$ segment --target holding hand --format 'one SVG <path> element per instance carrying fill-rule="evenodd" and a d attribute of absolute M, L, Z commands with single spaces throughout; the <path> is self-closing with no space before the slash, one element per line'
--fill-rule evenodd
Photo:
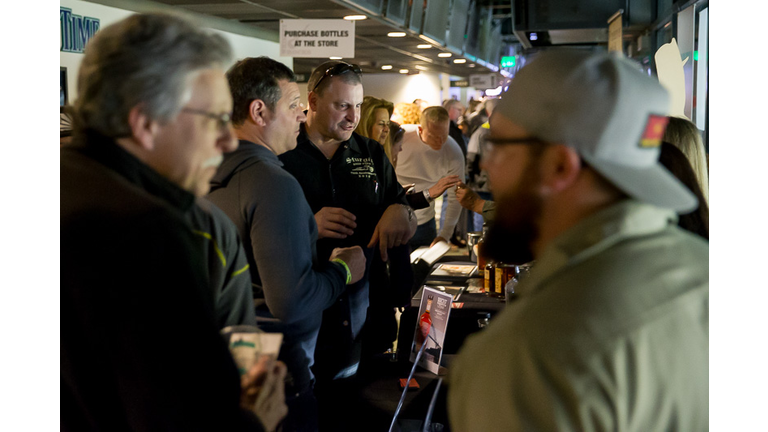
<path fill-rule="evenodd" d="M 416 219 L 409 207 L 401 204 L 391 204 L 385 211 L 377 224 L 372 237 L 367 247 L 374 247 L 378 242 L 380 251 L 383 262 L 388 260 L 387 249 L 405 244 L 408 242 L 415 232 L 417 224 Z"/>
<path fill-rule="evenodd" d="M 468 188 L 466 184 L 460 183 L 457 187 L 456 192 L 456 196 L 461 206 L 466 209 L 482 215 L 482 210 L 485 200 L 481 199 L 478 194 L 473 191 L 472 189 Z"/>
<path fill-rule="evenodd" d="M 241 405 L 244 409 L 253 411 L 267 431 L 273 432 L 288 413 L 288 408 L 285 402 L 284 383 L 287 369 L 284 363 L 275 360 L 270 356 L 262 356 L 259 360 L 246 374 L 241 377 Z"/>
<path fill-rule="evenodd" d="M 356 227 L 356 216 L 350 212 L 342 208 L 332 207 L 323 207 L 314 215 L 318 228 L 318 239 L 331 238 L 342 239 L 353 234 Z"/>
<path fill-rule="evenodd" d="M 454 186 L 461 184 L 460 179 L 458 175 L 450 175 L 442 178 L 434 185 L 428 189 L 429 193 L 432 198 L 436 198 L 440 196 L 448 189 Z"/>
<path fill-rule="evenodd" d="M 352 246 L 354 247 L 342 248 L 336 248 L 333 250 L 329 260 L 340 259 L 347 265 L 351 274 L 351 278 L 349 284 L 353 284 L 360 280 L 363 277 L 365 270 L 366 259 L 362 249 L 360 246 Z"/>

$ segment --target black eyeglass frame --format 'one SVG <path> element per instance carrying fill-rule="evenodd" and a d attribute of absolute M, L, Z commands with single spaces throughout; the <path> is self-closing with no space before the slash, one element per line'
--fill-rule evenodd
<path fill-rule="evenodd" d="M 502 138 L 489 138 L 485 137 L 480 145 L 486 147 L 490 145 L 496 146 L 497 145 L 517 145 L 521 144 L 528 145 L 550 145 L 551 143 L 542 140 L 535 137 L 512 138 L 508 139 Z M 582 168 L 586 167 L 590 167 L 590 166 L 579 153 L 580 165 Z"/>
<path fill-rule="evenodd" d="M 323 80 L 327 77 L 331 77 L 341 75 L 346 72 L 350 71 L 362 77 L 362 71 L 358 65 L 344 62 L 340 62 L 328 68 L 327 68 L 322 77 L 318 81 L 312 89 L 311 92 L 315 91 Z"/>

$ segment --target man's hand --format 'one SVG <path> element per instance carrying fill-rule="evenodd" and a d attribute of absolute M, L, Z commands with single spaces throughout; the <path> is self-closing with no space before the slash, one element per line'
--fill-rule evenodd
<path fill-rule="evenodd" d="M 405 244 L 408 242 L 415 232 L 417 224 L 415 214 L 409 222 L 409 212 L 405 205 L 399 204 L 393 204 L 386 209 L 375 228 L 373 235 L 367 247 L 374 247 L 378 242 L 382 261 L 388 261 L 387 249 Z"/>
<path fill-rule="evenodd" d="M 353 234 L 356 224 L 356 216 L 350 212 L 342 208 L 332 207 L 323 207 L 314 215 L 318 228 L 318 239 L 331 238 L 342 239 Z"/>
<path fill-rule="evenodd" d="M 428 189 L 429 193 L 431 197 L 436 198 L 442 195 L 448 188 L 461 184 L 460 179 L 458 175 L 450 175 L 440 179 L 437 183 Z"/>
<path fill-rule="evenodd" d="M 285 402 L 284 387 L 284 382 L 287 370 L 285 364 L 279 361 L 275 361 L 271 356 L 262 356 L 259 360 L 246 374 L 241 377 L 241 406 L 245 409 L 253 411 L 267 431 L 273 432 L 288 413 L 288 408 Z"/>
<path fill-rule="evenodd" d="M 456 196 L 461 206 L 466 209 L 482 215 L 482 210 L 485 200 L 481 199 L 478 194 L 466 186 L 466 184 L 460 183 L 457 187 L 456 192 Z"/>
<path fill-rule="evenodd" d="M 351 275 L 351 279 L 349 284 L 353 284 L 360 280 L 363 277 L 365 270 L 366 259 L 362 249 L 360 246 L 352 246 L 354 247 L 342 248 L 336 248 L 333 250 L 329 260 L 331 260 L 338 258 L 345 262 L 349 268 Z"/>
<path fill-rule="evenodd" d="M 441 241 L 447 243 L 449 242 L 445 239 L 439 236 L 435 238 L 430 245 L 430 247 L 434 246 L 436 244 Z"/>

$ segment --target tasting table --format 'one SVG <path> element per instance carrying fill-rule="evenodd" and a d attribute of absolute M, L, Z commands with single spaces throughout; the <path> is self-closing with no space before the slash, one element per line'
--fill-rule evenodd
<path fill-rule="evenodd" d="M 361 392 L 360 396 L 361 406 L 353 409 L 367 431 L 387 431 L 402 393 L 399 378 L 407 378 L 412 366 L 409 357 L 424 285 L 435 286 L 453 286 L 470 283 L 482 285 L 482 279 L 476 274 L 467 278 L 455 277 L 432 277 L 428 274 L 440 263 L 470 264 L 468 256 L 449 255 L 442 258 L 433 266 L 418 262 L 414 268 L 415 277 L 422 282 L 411 300 L 410 307 L 406 307 L 400 318 L 400 328 L 398 338 L 398 352 L 395 356 L 375 358 L 362 363 L 358 374 Z M 421 431 L 421 423 L 425 418 L 439 378 L 443 379 L 431 421 L 444 424 L 443 432 L 449 431 L 446 407 L 446 396 L 448 388 L 447 369 L 467 336 L 480 330 L 497 313 L 505 307 L 505 301 L 480 293 L 463 292 L 455 302 L 449 317 L 442 357 L 440 375 L 436 375 L 420 367 L 416 368 L 414 379 L 420 388 L 408 391 L 399 418 L 397 431 Z"/>

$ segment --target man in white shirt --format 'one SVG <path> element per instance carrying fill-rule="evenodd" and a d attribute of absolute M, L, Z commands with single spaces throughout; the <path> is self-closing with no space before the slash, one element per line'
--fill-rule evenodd
<path fill-rule="evenodd" d="M 422 112 L 419 125 L 403 125 L 405 132 L 396 170 L 397 177 L 400 184 L 415 184 L 415 190 L 427 190 L 442 178 L 449 175 L 457 175 L 464 182 L 465 159 L 461 149 L 454 139 L 449 136 L 449 114 L 443 107 L 434 106 L 426 109 Z M 414 248 L 433 245 L 439 241 L 449 241 L 459 218 L 461 207 L 454 193 L 447 193 L 448 207 L 438 234 L 435 217 L 434 197 L 428 196 L 429 207 L 415 211 L 418 227 L 409 244 Z"/>

